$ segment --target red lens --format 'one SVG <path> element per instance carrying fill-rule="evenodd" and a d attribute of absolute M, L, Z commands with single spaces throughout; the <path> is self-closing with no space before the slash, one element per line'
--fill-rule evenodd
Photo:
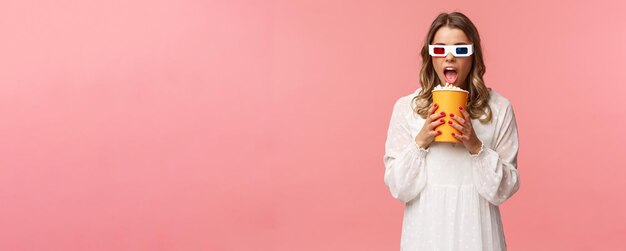
<path fill-rule="evenodd" d="M 434 49 L 434 53 L 439 55 L 443 55 L 445 51 L 446 50 L 442 47 L 435 47 Z"/>

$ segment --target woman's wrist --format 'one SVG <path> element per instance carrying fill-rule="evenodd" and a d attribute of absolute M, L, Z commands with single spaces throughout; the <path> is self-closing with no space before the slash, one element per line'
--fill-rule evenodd
<path fill-rule="evenodd" d="M 472 148 L 470 149 L 468 149 L 470 154 L 472 155 L 476 155 L 480 153 L 483 147 L 483 146 L 482 142 L 479 141 L 478 143 L 474 144 Z"/>
<path fill-rule="evenodd" d="M 427 148 L 427 145 L 420 141 L 416 139 L 415 138 L 415 143 L 418 148 L 425 149 Z"/>

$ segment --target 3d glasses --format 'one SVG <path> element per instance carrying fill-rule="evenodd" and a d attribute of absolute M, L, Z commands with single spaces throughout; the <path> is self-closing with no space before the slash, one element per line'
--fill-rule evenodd
<path fill-rule="evenodd" d="M 455 57 L 468 57 L 473 54 L 473 47 L 472 43 L 467 45 L 429 45 L 429 54 L 434 57 L 444 57 L 448 55 L 448 53 L 452 53 Z"/>

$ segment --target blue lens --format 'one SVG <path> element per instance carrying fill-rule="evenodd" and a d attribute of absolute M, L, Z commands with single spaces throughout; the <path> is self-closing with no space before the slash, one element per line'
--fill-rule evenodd
<path fill-rule="evenodd" d="M 463 55 L 468 53 L 468 48 L 460 47 L 462 48 L 456 48 L 456 52 L 457 54 L 461 54 Z"/>

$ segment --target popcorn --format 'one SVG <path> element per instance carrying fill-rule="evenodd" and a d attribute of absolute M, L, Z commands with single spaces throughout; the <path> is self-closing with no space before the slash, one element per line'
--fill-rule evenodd
<path fill-rule="evenodd" d="M 458 87 L 448 83 L 447 81 L 444 86 L 440 85 L 434 87 L 434 91 L 444 90 L 448 90 L 461 91 L 467 92 L 467 91 L 462 89 Z"/>

